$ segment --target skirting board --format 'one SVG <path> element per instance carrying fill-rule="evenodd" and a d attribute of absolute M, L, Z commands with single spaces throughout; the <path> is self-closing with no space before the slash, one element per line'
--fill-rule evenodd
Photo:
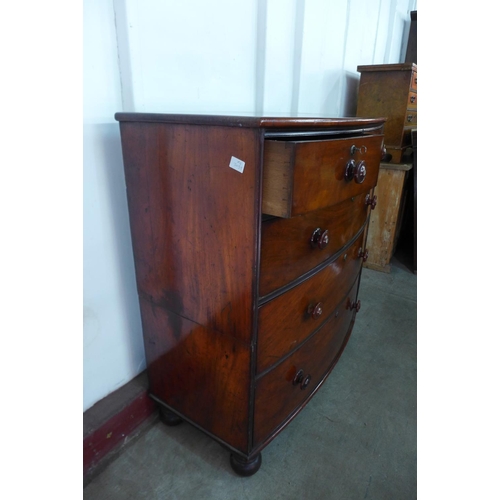
<path fill-rule="evenodd" d="M 83 465 L 84 485 L 91 481 L 109 463 L 117 456 L 119 451 L 134 438 L 146 431 L 158 417 L 157 405 L 147 394 L 147 377 L 145 371 L 127 384 L 94 405 L 83 414 L 84 429 L 83 450 Z"/>

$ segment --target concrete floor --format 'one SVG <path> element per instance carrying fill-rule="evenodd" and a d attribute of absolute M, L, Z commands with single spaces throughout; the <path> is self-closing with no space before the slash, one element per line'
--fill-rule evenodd
<path fill-rule="evenodd" d="M 417 498 L 416 388 L 417 384 L 417 297 L 416 276 L 402 264 L 393 260 L 392 272 L 388 274 L 363 269 L 360 291 L 361 308 L 349 342 L 338 364 L 311 402 L 263 452 L 261 469 L 251 478 L 242 478 L 235 475 L 229 465 L 229 452 L 199 431 L 186 423 L 176 427 L 168 427 L 159 422 L 133 443 L 84 489 L 84 499 L 177 499 L 181 500 L 216 499 L 358 500 L 370 499 L 387 500 L 411 500 Z"/>

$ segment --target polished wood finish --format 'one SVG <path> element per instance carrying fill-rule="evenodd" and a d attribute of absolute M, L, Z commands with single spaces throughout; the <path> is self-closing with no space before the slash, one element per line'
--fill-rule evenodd
<path fill-rule="evenodd" d="M 263 442 L 277 427 L 281 425 L 321 382 L 339 353 L 349 329 L 353 313 L 347 305 L 355 299 L 357 292 L 357 280 L 349 294 L 338 307 L 338 314 L 332 313 L 320 330 L 299 349 L 285 359 L 275 368 L 258 379 L 256 392 L 255 407 L 254 434 L 256 443 Z M 293 382 L 299 370 L 303 371 L 305 377 L 310 376 L 309 382 L 305 387 Z"/>
<path fill-rule="evenodd" d="M 357 196 L 325 209 L 289 219 L 275 218 L 262 223 L 260 271 L 260 282 L 259 293 L 261 297 L 265 297 L 299 278 L 305 273 L 324 262 L 335 254 L 352 240 L 361 229 L 370 212 L 370 208 L 365 202 L 368 193 L 363 193 Z M 313 232 L 318 228 L 329 231 L 329 242 L 323 249 L 311 246 L 310 241 Z"/>
<path fill-rule="evenodd" d="M 302 141 L 277 141 L 267 140 L 265 145 L 264 160 L 263 195 L 263 212 L 280 217 L 291 217 L 327 207 L 373 188 L 377 182 L 378 168 L 382 150 L 383 136 L 375 135 L 356 138 L 342 139 Z M 354 161 L 353 180 L 346 180 L 345 171 L 349 161 Z"/>
<path fill-rule="evenodd" d="M 305 117 L 268 117 L 246 116 L 170 114 L 150 113 L 118 112 L 114 117 L 122 124 L 126 122 L 138 123 L 152 123 L 190 125 L 198 125 L 211 127 L 215 126 L 260 129 L 265 133 L 280 131 L 284 132 L 296 131 L 303 136 L 312 132 L 326 131 L 331 134 L 341 132 L 352 135 L 354 130 L 360 134 L 369 133 L 373 130 L 380 131 L 385 120 L 379 117 L 373 118 L 327 118 Z"/>
<path fill-rule="evenodd" d="M 285 355 L 294 349 L 315 330 L 321 326 L 323 320 L 333 313 L 352 285 L 359 273 L 363 261 L 359 256 L 359 251 L 363 249 L 364 234 L 362 232 L 353 243 L 333 261 L 309 279 L 265 304 L 259 308 L 259 342 L 257 348 L 257 373 L 260 373 L 279 361 Z M 321 314 L 314 318 L 309 310 L 311 305 L 315 306 L 321 302 Z"/>
<path fill-rule="evenodd" d="M 124 153 L 129 212 L 134 250 L 137 282 L 139 294 L 156 305 L 163 307 L 206 327 L 249 342 L 252 334 L 252 289 L 255 278 L 253 270 L 257 260 L 255 224 L 258 199 L 257 170 L 259 159 L 259 139 L 255 130 L 247 129 L 177 125 L 167 126 L 155 123 L 135 123 L 121 122 L 121 131 Z M 246 159 L 246 165 L 243 174 L 228 167 L 231 155 Z M 235 217 L 227 217 L 230 212 L 235 212 Z"/>
<path fill-rule="evenodd" d="M 370 217 L 370 228 L 368 235 L 367 246 L 370 250 L 367 261 L 364 265 L 368 268 L 388 273 L 391 271 L 390 261 L 396 248 L 405 204 L 405 184 L 412 166 L 411 164 L 396 164 L 381 162 L 378 183 L 375 189 L 375 193 L 378 201 L 377 208 Z"/>
<path fill-rule="evenodd" d="M 182 415 L 239 451 L 246 453 L 248 449 L 249 404 L 248 389 L 250 382 L 250 346 L 234 337 L 208 329 L 166 309 L 141 298 L 140 304 L 151 393 Z"/>
<path fill-rule="evenodd" d="M 403 63 L 401 64 L 389 64 L 362 66 L 358 66 L 357 70 L 361 73 L 358 95 L 357 116 L 386 116 L 387 120 L 384 130 L 386 148 L 388 153 L 392 155 L 392 162 L 400 163 L 404 152 L 411 144 L 410 130 L 416 126 L 417 120 L 417 65 L 412 63 Z"/>
<path fill-rule="evenodd" d="M 238 117 L 116 113 L 120 125 L 134 257 L 151 398 L 159 404 L 167 423 L 189 422 L 232 451 L 231 466 L 240 475 L 254 474 L 260 466 L 262 448 L 281 431 L 317 390 L 337 360 L 351 332 L 355 311 L 347 307 L 356 300 L 367 225 L 380 158 L 384 118 L 355 119 Z M 263 185 L 269 173 L 265 158 L 287 143 L 293 152 L 288 169 L 293 174 L 294 202 L 303 215 L 280 218 L 264 216 Z M 293 359 L 302 364 L 303 376 L 297 378 L 296 394 L 280 396 L 280 402 L 261 413 L 262 404 L 270 398 L 266 386 L 273 392 L 281 382 L 279 371 Z M 281 358 L 259 367 L 258 351 L 274 345 L 272 334 L 291 342 L 296 329 L 295 347 L 278 347 Z M 355 160 L 353 180 L 344 179 L 346 159 Z M 281 334 L 274 318 L 283 313 L 286 326 Z M 297 304 L 299 308 L 286 313 L 286 302 Z"/>

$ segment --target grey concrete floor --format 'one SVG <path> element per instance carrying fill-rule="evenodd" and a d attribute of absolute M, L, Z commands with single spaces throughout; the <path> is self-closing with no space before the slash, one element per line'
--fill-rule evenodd
<path fill-rule="evenodd" d="M 260 499 L 411 500 L 417 498 L 416 405 L 417 373 L 417 277 L 403 265 L 393 261 L 391 274 L 363 269 L 360 291 L 361 308 L 349 342 L 339 362 L 323 386 L 307 406 L 262 453 L 262 466 L 256 475 L 245 479 L 235 475 L 229 465 L 229 452 L 198 430 L 185 423 L 176 427 L 167 427 L 159 422 L 132 444 L 84 489 L 84 499 L 218 499 Z"/>

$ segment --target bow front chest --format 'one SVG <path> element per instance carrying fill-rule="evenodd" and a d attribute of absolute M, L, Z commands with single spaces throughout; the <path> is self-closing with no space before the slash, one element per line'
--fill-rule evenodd
<path fill-rule="evenodd" d="M 231 450 L 230 463 L 239 475 L 252 475 L 261 465 L 261 450 L 294 418 L 321 386 L 339 358 L 349 338 L 360 303 L 357 298 L 362 262 L 368 257 L 365 247 L 368 217 L 376 202 L 373 196 L 383 147 L 383 119 L 274 118 L 116 113 L 120 126 L 135 267 L 151 396 L 159 405 L 165 423 L 173 425 L 186 420 Z"/>

